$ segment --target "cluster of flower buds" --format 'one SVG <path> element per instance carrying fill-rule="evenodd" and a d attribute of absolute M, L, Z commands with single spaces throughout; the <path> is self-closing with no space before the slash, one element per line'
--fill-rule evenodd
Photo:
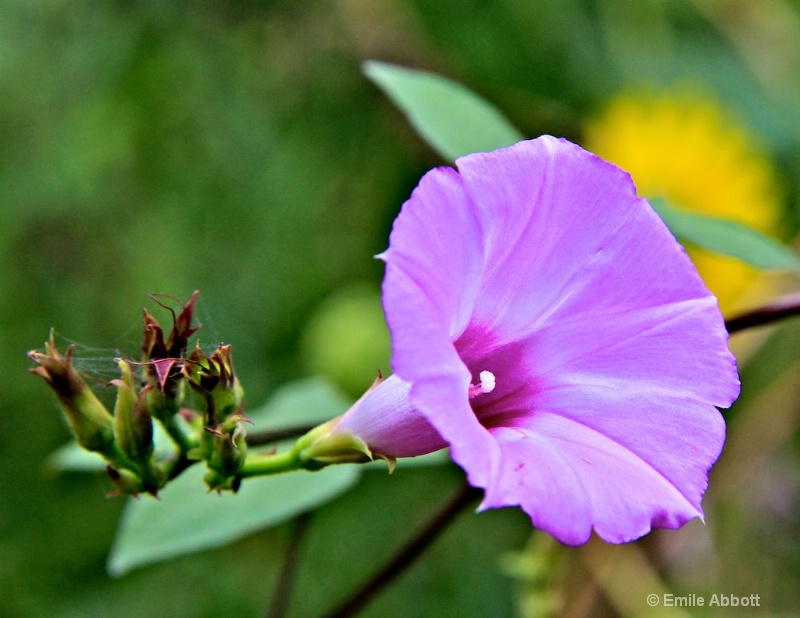
<path fill-rule="evenodd" d="M 203 431 L 195 457 L 206 461 L 208 472 L 205 479 L 211 489 L 237 489 L 240 478 L 238 474 L 244 462 L 247 452 L 243 422 L 249 422 L 243 413 L 243 390 L 233 370 L 230 345 L 218 347 L 210 356 L 206 356 L 197 346 L 184 366 L 183 374 L 193 393 L 197 417 L 203 419 Z"/>
<path fill-rule="evenodd" d="M 177 315 L 173 312 L 173 326 L 166 337 L 157 320 L 145 309 L 143 356 L 140 362 L 117 359 L 121 376 L 110 383 L 117 391 L 113 414 L 103 405 L 72 362 L 73 345 L 63 355 L 58 349 L 52 334 L 43 351 L 31 351 L 28 356 L 38 365 L 30 371 L 43 377 L 58 396 L 68 424 L 79 446 L 102 456 L 107 461 L 107 472 L 115 487 L 115 494 L 134 495 L 145 492 L 156 495 L 159 489 L 195 461 L 205 461 L 208 469 L 206 481 L 211 490 L 237 489 L 246 453 L 243 406 L 243 390 L 234 372 L 230 346 L 220 346 L 208 356 L 197 346 L 187 354 L 189 339 L 199 328 L 192 326 L 194 305 L 199 293 L 195 292 Z M 176 447 L 172 453 L 156 453 L 153 441 L 153 419 L 159 422 Z"/>

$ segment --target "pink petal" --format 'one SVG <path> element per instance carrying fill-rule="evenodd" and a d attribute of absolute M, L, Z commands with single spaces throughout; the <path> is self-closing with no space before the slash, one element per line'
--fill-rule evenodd
<path fill-rule="evenodd" d="M 384 305 L 394 340 L 394 370 L 411 384 L 410 401 L 450 444 L 452 457 L 466 470 L 470 483 L 487 489 L 485 506 L 521 505 L 537 524 L 568 543 L 585 541 L 593 525 L 606 540 L 627 540 L 648 532 L 651 525 L 676 526 L 699 514 L 709 468 L 720 454 L 725 426 L 715 406 L 729 406 L 740 389 L 722 318 L 712 297 L 683 251 L 647 203 L 638 197 L 628 174 L 566 141 L 545 137 L 491 153 L 474 155 L 458 160 L 459 173 L 442 169 L 430 172 L 403 208 L 393 230 L 385 260 Z M 469 402 L 466 391 L 484 369 L 494 373 L 498 388 Z"/>
<path fill-rule="evenodd" d="M 408 397 L 411 385 L 393 375 L 373 387 L 344 414 L 337 426 L 337 431 L 345 431 L 357 436 L 366 442 L 374 455 L 381 455 L 394 458 L 419 456 L 444 448 L 448 445 L 439 435 L 426 418 L 412 406 Z"/>
<path fill-rule="evenodd" d="M 527 428 L 500 428 L 493 432 L 503 451 L 502 480 L 488 489 L 482 508 L 499 507 L 519 504 L 530 516 L 534 526 L 551 534 L 560 541 L 570 544 L 580 544 L 588 541 L 593 527 L 603 540 L 617 543 L 630 541 L 649 532 L 652 526 L 676 528 L 703 514 L 677 488 L 657 471 L 606 436 L 555 414 L 539 414 L 530 419 Z"/>

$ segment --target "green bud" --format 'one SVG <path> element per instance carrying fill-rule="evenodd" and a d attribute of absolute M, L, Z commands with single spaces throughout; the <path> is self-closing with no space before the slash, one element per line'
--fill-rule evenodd
<path fill-rule="evenodd" d="M 241 477 L 233 477 L 222 474 L 214 470 L 209 470 L 204 476 L 204 480 L 210 491 L 216 491 L 220 493 L 225 490 L 228 490 L 236 493 L 241 485 Z"/>
<path fill-rule="evenodd" d="M 197 397 L 197 408 L 205 411 L 207 424 L 213 427 L 223 423 L 231 416 L 240 416 L 244 397 L 244 392 L 233 370 L 231 345 L 218 347 L 210 356 L 206 356 L 198 346 L 188 358 L 184 366 L 184 374 Z"/>
<path fill-rule="evenodd" d="M 243 428 L 241 421 L 242 417 L 233 417 L 215 429 L 206 428 L 207 438 L 211 443 L 207 451 L 206 461 L 209 471 L 205 479 L 210 489 L 234 489 L 233 482 L 238 477 L 247 455 L 246 433 Z"/>
<path fill-rule="evenodd" d="M 114 441 L 113 417 L 88 386 L 72 363 L 72 354 L 73 346 L 68 347 L 66 357 L 60 353 L 56 346 L 53 332 L 45 345 L 45 352 L 32 351 L 28 353 L 29 358 L 39 365 L 29 371 L 43 377 L 58 397 L 68 423 L 79 445 L 88 450 L 104 453 L 113 448 Z"/>
<path fill-rule="evenodd" d="M 131 367 L 125 360 L 119 359 L 118 362 L 122 375 L 121 379 L 111 381 L 117 388 L 117 396 L 114 415 L 114 430 L 117 442 L 122 452 L 136 462 L 147 464 L 153 452 L 153 427 L 151 415 L 149 411 L 149 400 L 148 391 L 153 390 L 153 384 L 147 384 L 138 396 L 134 386 Z"/>
<path fill-rule="evenodd" d="M 134 472 L 122 468 L 118 469 L 108 465 L 106 468 L 106 472 L 113 484 L 115 489 L 108 496 L 132 495 L 137 496 L 139 492 L 143 490 L 143 482 Z"/>

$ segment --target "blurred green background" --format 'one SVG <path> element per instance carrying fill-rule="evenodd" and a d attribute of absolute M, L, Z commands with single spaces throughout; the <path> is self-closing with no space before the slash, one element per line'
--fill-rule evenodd
<path fill-rule="evenodd" d="M 583 142 L 585 123 L 617 95 L 633 87 L 668 91 L 688 83 L 724 102 L 774 162 L 781 192 L 776 235 L 787 241 L 797 233 L 800 172 L 800 7 L 790 0 L 557 0 L 442 3 L 431 0 L 351 0 L 308 2 L 0 1 L 0 380 L 0 616 L 264 616 L 292 525 L 288 523 L 225 548 L 145 568 L 117 580 L 105 575 L 105 561 L 123 501 L 104 498 L 109 483 L 97 476 L 47 474 L 46 455 L 70 439 L 51 392 L 27 371 L 26 349 L 41 347 L 50 327 L 79 344 L 81 363 L 102 377 L 116 351 L 137 354 L 141 308 L 152 291 L 186 298 L 199 288 L 202 343 L 233 343 L 237 369 L 252 405 L 259 405 L 281 382 L 324 370 L 354 395 L 372 380 L 385 348 L 361 337 L 378 308 L 382 264 L 371 257 L 385 249 L 392 220 L 422 174 L 441 162 L 359 69 L 370 58 L 432 70 L 463 83 L 496 104 L 528 136 L 550 133 Z M 800 502 L 798 324 L 796 319 L 739 344 L 745 395 L 729 414 L 729 441 L 705 499 L 707 526 L 694 521 L 680 532 L 660 532 L 627 547 L 558 548 L 531 537 L 528 519 L 514 509 L 462 517 L 418 566 L 363 613 L 368 616 L 648 616 L 645 593 L 761 595 L 761 608 L 736 612 L 736 616 L 800 614 Z M 458 468 L 368 472 L 359 487 L 312 515 L 290 616 L 314 616 L 347 594 L 463 482 Z M 732 615 L 712 607 L 663 615 Z M 766 297 L 797 283 L 777 279 L 768 282 Z"/>

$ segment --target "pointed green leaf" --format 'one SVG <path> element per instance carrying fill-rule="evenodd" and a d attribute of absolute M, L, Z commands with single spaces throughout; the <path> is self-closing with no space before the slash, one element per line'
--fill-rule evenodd
<path fill-rule="evenodd" d="M 51 453 L 45 461 L 45 469 L 54 472 L 101 472 L 106 468 L 106 463 L 102 456 L 95 452 L 87 451 L 81 447 L 73 439 L 73 441 L 63 445 Z"/>
<path fill-rule="evenodd" d="M 491 104 L 460 84 L 432 73 L 375 61 L 369 61 L 363 64 L 363 71 L 406 115 L 415 129 L 428 144 L 444 158 L 452 161 L 459 157 L 475 152 L 486 152 L 509 146 L 522 140 L 524 136 Z"/>
<path fill-rule="evenodd" d="M 73 440 L 52 452 L 45 461 L 45 470 L 59 473 L 64 472 L 104 472 L 107 462 L 98 453 L 85 450 L 77 442 Z M 165 456 L 174 451 L 173 443 L 162 427 L 157 422 L 154 426 L 154 434 L 153 441 L 156 452 Z"/>
<path fill-rule="evenodd" d="M 275 390 L 265 405 L 247 413 L 248 418 L 252 420 L 258 430 L 269 430 L 314 423 L 322 423 L 346 412 L 353 402 L 332 384 L 331 380 L 317 376 L 288 383 Z"/>
<path fill-rule="evenodd" d="M 661 198 L 655 198 L 649 202 L 679 240 L 688 242 L 702 248 L 738 259 L 760 269 L 785 269 L 800 273 L 800 259 L 789 248 L 746 226 L 730 221 L 689 213 L 674 207 Z"/>
<path fill-rule="evenodd" d="M 332 466 L 317 472 L 298 472 L 246 480 L 237 494 L 225 493 L 221 495 L 206 490 L 202 479 L 205 472 L 203 466 L 194 466 L 172 482 L 161 492 L 159 501 L 147 496 L 127 501 L 106 568 L 111 575 L 120 576 L 136 567 L 178 556 L 224 545 L 259 530 L 285 521 L 300 513 L 314 509 L 352 487 L 360 477 L 360 468 L 356 466 Z"/>
<path fill-rule="evenodd" d="M 108 572 L 113 575 L 121 575 L 138 566 L 223 545 L 261 529 L 278 524 L 303 512 L 316 508 L 352 487 L 361 476 L 361 467 L 352 465 L 332 466 L 317 472 L 302 471 L 245 480 L 237 494 L 208 492 L 203 481 L 204 465 L 195 465 L 167 485 L 159 494 L 159 501 L 146 496 L 127 501 L 108 562 Z M 248 415 L 259 430 L 281 428 L 325 421 L 344 412 L 351 403 L 323 378 L 312 378 L 288 384 L 276 390 L 266 405 Z"/>

